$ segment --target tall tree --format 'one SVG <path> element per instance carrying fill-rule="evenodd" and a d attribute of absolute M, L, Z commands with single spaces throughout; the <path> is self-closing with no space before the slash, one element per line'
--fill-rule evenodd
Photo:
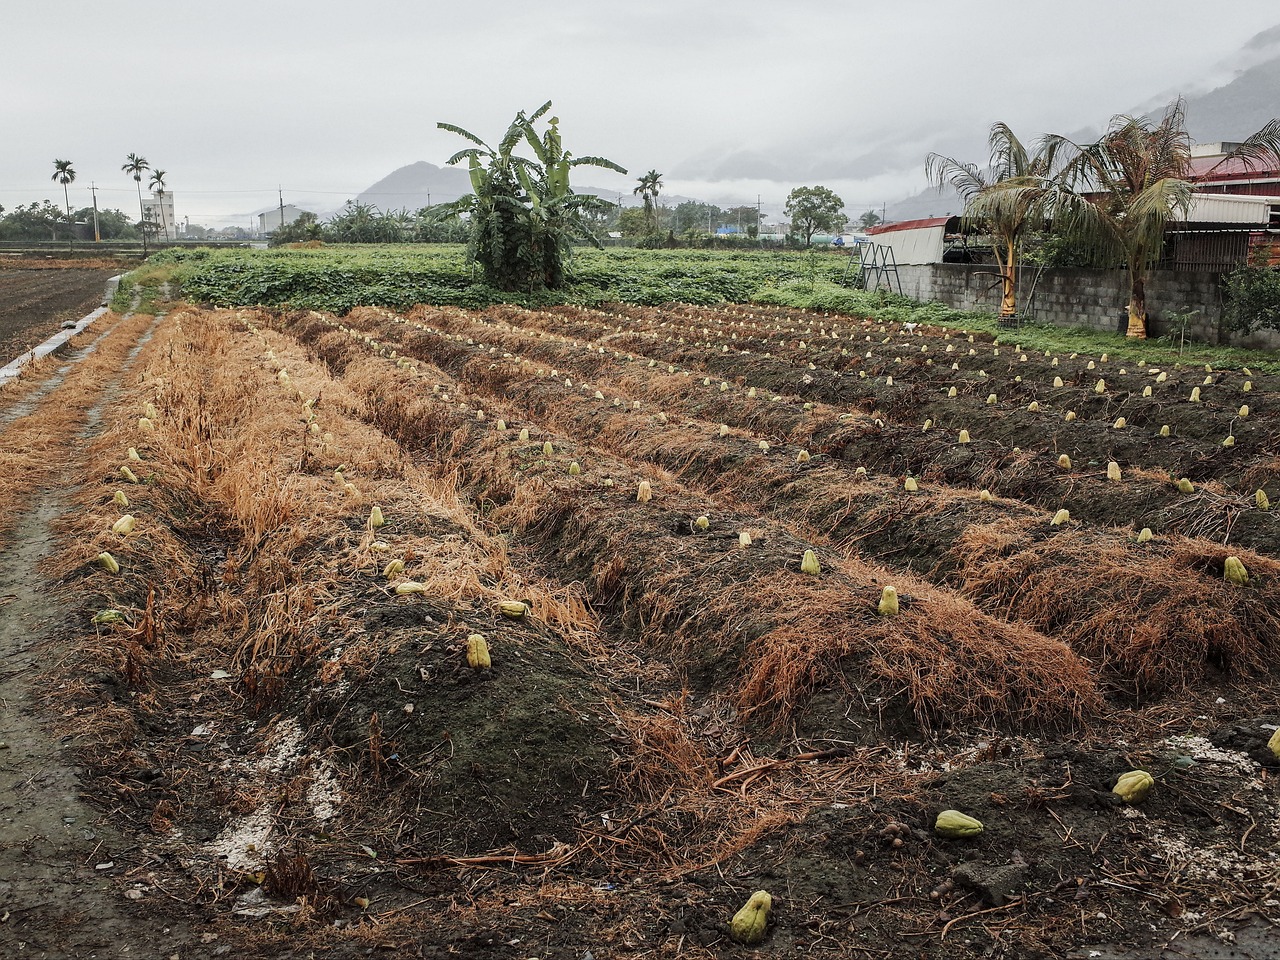
<path fill-rule="evenodd" d="M 633 190 L 633 195 L 641 196 L 646 220 L 649 224 L 651 232 L 657 230 L 656 215 L 657 211 L 656 200 L 663 186 L 662 174 L 652 169 L 637 179 L 637 185 Z"/>
<path fill-rule="evenodd" d="M 167 219 L 164 206 L 165 188 L 165 179 L 167 172 L 158 168 L 152 170 L 149 185 L 153 192 L 158 196 L 162 230 L 164 238 L 168 240 L 168 232 Z"/>
<path fill-rule="evenodd" d="M 127 163 L 121 167 L 122 171 L 132 176 L 135 181 L 138 197 L 140 217 L 139 228 L 142 232 L 144 257 L 148 256 L 147 241 L 146 218 L 141 195 L 142 174 L 150 169 L 148 160 L 133 153 L 127 155 Z"/>
<path fill-rule="evenodd" d="M 602 211 L 610 205 L 597 196 L 573 192 L 569 175 L 576 166 L 591 165 L 627 173 L 614 162 L 595 156 L 575 157 L 563 147 L 557 117 L 549 117 L 546 130 L 539 134 L 536 124 L 552 109 L 550 100 L 528 116 L 520 110 L 495 148 L 461 127 L 443 122 L 436 126 L 468 139 L 474 146 L 458 152 L 448 161 L 451 165 L 467 159 L 473 193 L 439 209 L 446 215 L 468 214 L 471 233 L 469 253 L 481 265 L 486 281 L 502 290 L 530 292 L 558 287 L 564 282 L 564 263 L 575 240 L 585 240 L 600 245 L 586 216 L 593 211 Z M 515 151 L 523 143 L 534 156 L 528 158 Z"/>
<path fill-rule="evenodd" d="M 724 211 L 716 205 L 695 201 L 684 201 L 675 207 L 673 212 L 674 228 L 677 232 L 691 230 L 704 231 L 709 234 L 714 232 L 714 227 L 724 215 Z"/>
<path fill-rule="evenodd" d="M 792 190 L 787 198 L 784 210 L 792 223 L 792 228 L 799 231 L 805 238 L 806 246 L 811 244 L 813 235 L 820 230 L 835 233 L 845 224 L 846 218 L 843 214 L 843 200 L 831 190 L 823 186 L 799 187 Z"/>
<path fill-rule="evenodd" d="M 1066 190 L 1055 194 L 1052 212 L 1055 228 L 1067 237 L 1089 243 L 1103 258 L 1124 260 L 1129 278 L 1128 336 L 1142 338 L 1147 336 L 1146 273 L 1161 257 L 1166 222 L 1186 217 L 1192 202 L 1191 140 L 1185 128 L 1185 104 L 1180 98 L 1169 105 L 1160 121 L 1121 115 L 1113 117 L 1104 135 L 1096 143 L 1080 146 L 1059 135 L 1044 138 L 1048 156 L 1063 155 L 1059 181 Z M 1280 165 L 1280 120 L 1273 119 L 1225 156 L 1209 171 L 1236 161 L 1247 170 L 1266 160 Z"/>
<path fill-rule="evenodd" d="M 1027 231 L 1043 224 L 1046 206 L 1055 188 L 1047 179 L 1052 154 L 1043 149 L 1031 154 L 1006 124 L 997 122 L 989 130 L 990 157 L 987 169 L 982 171 L 975 165 L 932 153 L 925 160 L 926 175 L 939 189 L 948 181 L 966 202 L 966 219 L 990 234 L 993 252 L 1000 272 L 1002 289 L 1000 317 L 1009 317 L 1017 314 L 1017 268 L 1021 243 Z"/>
<path fill-rule="evenodd" d="M 878 225 L 882 222 L 882 218 L 874 209 L 869 209 L 861 214 L 858 221 L 860 225 L 865 230 Z"/>
<path fill-rule="evenodd" d="M 61 183 L 64 189 L 64 201 L 69 234 L 72 239 L 74 238 L 74 227 L 71 221 L 71 213 L 69 205 L 68 185 L 76 180 L 76 173 L 73 168 L 72 161 L 56 159 L 54 161 L 55 171 L 50 180 Z"/>

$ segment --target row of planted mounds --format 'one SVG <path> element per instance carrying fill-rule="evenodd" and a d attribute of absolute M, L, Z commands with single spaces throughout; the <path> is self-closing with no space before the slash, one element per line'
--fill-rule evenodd
<path fill-rule="evenodd" d="M 72 345 L 85 354 L 75 364 L 65 363 L 53 355 L 30 366 L 18 380 L 9 383 L 0 395 L 5 404 L 0 411 L 0 469 L 6 479 L 0 491 L 0 543 L 7 546 L 12 520 L 31 508 L 33 495 L 52 480 L 64 465 L 62 452 L 87 427 L 91 411 L 101 400 L 111 372 L 123 364 L 133 343 L 152 320 L 144 316 L 121 317 L 109 312 Z"/>
<path fill-rule="evenodd" d="M 430 454 L 459 475 L 464 490 L 522 544 L 533 545 L 563 580 L 582 580 L 601 615 L 617 618 L 648 645 L 671 652 L 698 689 L 731 684 L 741 707 L 775 721 L 789 719 L 817 691 L 841 691 L 861 714 L 908 713 L 925 726 L 962 719 L 1018 725 L 1072 722 L 1094 709 L 1096 698 L 1085 668 L 1064 646 L 1031 631 L 989 619 L 955 596 L 910 577 L 837 555 L 823 557 L 828 571 L 818 576 L 799 570 L 809 544 L 773 520 L 721 506 L 658 470 L 631 464 L 522 419 L 519 406 L 500 401 L 480 411 L 452 396 L 446 375 L 422 364 L 416 372 L 371 355 L 362 335 L 339 330 L 311 315 L 291 327 L 368 399 L 370 413 L 389 434 Z M 898 616 L 881 616 L 877 610 L 884 587 L 897 585 L 904 600 Z"/>
<path fill-rule="evenodd" d="M 1075 516 L 1105 522 L 1133 522 L 1136 528 L 1222 540 L 1273 554 L 1280 545 L 1280 528 L 1267 513 L 1252 509 L 1259 492 L 1276 495 L 1279 459 L 1272 455 L 1266 415 L 1245 417 L 1236 431 L 1251 436 L 1264 452 L 1250 455 L 1248 444 L 1227 446 L 1184 441 L 1177 431 L 1154 440 L 1131 423 L 1117 429 L 1112 420 L 1064 419 L 1026 410 L 1008 411 L 974 399 L 974 404 L 943 396 L 916 424 L 898 423 L 882 411 L 856 415 L 821 401 L 805 401 L 739 382 L 705 377 L 702 372 L 596 346 L 598 340 L 572 340 L 548 333 L 540 321 L 550 315 L 494 307 L 484 316 L 455 309 L 421 308 L 410 314 L 410 324 L 426 323 L 456 343 L 431 346 L 430 353 L 449 372 L 458 372 L 471 356 L 503 350 L 587 380 L 611 395 L 618 392 L 660 405 L 664 410 L 746 429 L 775 443 L 788 442 L 874 470 L 954 486 L 969 486 L 1055 510 L 1066 506 Z M 387 312 L 363 308 L 347 317 L 352 326 L 370 333 L 393 321 Z M 1081 410 L 1111 402 L 1087 388 L 1073 405 Z M 1125 474 L 1125 484 L 1115 484 L 1107 469 L 1111 462 Z M 796 389 L 805 394 L 817 375 L 810 370 Z M 1195 483 L 1193 498 L 1178 487 L 1182 479 Z M 512 329 L 506 317 L 529 324 Z M 1199 405 L 1183 404 L 1193 417 Z"/>
<path fill-rule="evenodd" d="M 374 886 L 390 897 L 381 858 L 408 864 L 516 846 L 536 851 L 576 839 L 580 825 L 605 805 L 614 762 L 606 693 L 593 674 L 594 622 L 573 592 L 519 576 L 508 563 L 505 544 L 479 530 L 447 485 L 418 471 L 394 443 L 343 411 L 357 400 L 278 340 L 269 346 L 231 313 L 172 316 L 143 355 L 140 372 L 89 455 L 91 471 L 66 530 L 72 544 L 59 567 L 65 588 L 87 627 L 58 694 L 75 704 L 79 748 L 98 792 L 121 800 L 134 822 L 190 867 L 189 879 L 205 902 L 246 898 L 306 896 L 317 916 L 358 915 Z M 484 637 L 489 666 L 472 657 L 472 636 Z M 513 618 L 500 603 L 518 598 L 522 612 Z"/>
<path fill-rule="evenodd" d="M 791 335 L 802 339 L 746 344 L 727 339 L 733 334 L 703 326 L 679 327 L 668 311 L 649 308 L 619 308 L 612 314 L 573 308 L 580 322 L 556 323 L 556 315 L 493 309 L 531 329 L 553 330 L 621 352 L 709 374 L 733 383 L 877 414 L 886 421 L 916 428 L 928 421 L 955 434 L 960 428 L 1007 447 L 1050 448 L 1082 461 L 1115 459 L 1127 464 L 1138 453 L 1146 464 L 1200 480 L 1236 481 L 1242 461 L 1274 451 L 1278 427 L 1272 414 L 1273 377 L 1241 371 L 1155 368 L 1142 361 L 1131 365 L 1105 357 L 1046 357 L 1021 350 L 1018 344 L 993 346 L 990 338 L 937 328 L 867 322 L 842 332 L 836 318 L 814 319 Z M 705 331 L 722 335 L 717 341 L 695 339 Z M 647 319 L 652 329 L 647 334 L 634 329 Z M 1151 443 L 1167 427 L 1169 435 Z"/>
<path fill-rule="evenodd" d="M 1181 902 L 1191 912 L 1248 905 L 1256 855 L 1274 835 L 1249 774 L 1161 731 L 1170 714 L 1118 712 L 1102 701 L 1082 661 L 1056 638 L 984 616 L 955 592 L 859 560 L 775 514 L 764 481 L 759 506 L 728 496 L 730 470 L 773 472 L 774 456 L 737 430 L 722 438 L 726 485 L 716 496 L 651 464 L 581 440 L 629 428 L 612 403 L 555 402 L 511 362 L 467 353 L 455 378 L 378 337 L 352 336 L 316 314 L 274 318 L 250 311 L 184 314 L 166 321 L 95 450 L 66 553 L 67 586 L 86 616 L 112 608 L 65 673 L 84 732 L 130 754 L 118 767 L 94 757 L 102 794 L 140 826 L 143 845 L 127 882 L 145 896 L 176 896 L 226 920 L 217 930 L 242 955 L 450 952 L 487 958 L 652 952 L 737 957 L 729 922 L 754 889 L 770 890 L 775 900 L 764 949 L 856 956 L 907 941 L 922 956 L 947 957 L 960 937 L 1035 957 L 1055 943 L 1090 942 L 1098 910 L 1139 931 Z M 1160 894 L 1176 843 L 1233 859 L 1232 884 L 1187 883 L 1177 904 Z M 1130 765 L 1162 770 L 1191 751 L 1205 766 L 1162 776 L 1138 818 L 1124 814 L 1110 784 Z M 1062 747 L 1044 728 L 1081 716 L 1102 717 L 1085 735 L 1126 738 L 1124 748 Z M 988 825 L 981 836 L 947 839 L 932 829 L 943 808 L 960 808 Z M 803 469 L 791 448 L 778 457 L 794 483 L 822 474 L 837 486 L 844 466 L 815 456 Z M 1204 713 L 1239 717 L 1242 743 L 1257 740 L 1257 720 L 1234 693 Z M 698 458 L 708 425 L 671 418 Z M 1045 523 L 1043 512 L 1006 502 L 979 501 L 986 508 Z M 489 670 L 470 666 L 472 632 L 488 637 Z M 886 726 L 916 731 L 924 721 L 928 737 L 904 745 L 884 736 Z M 1235 810 L 1201 817 L 1226 790 Z M 120 565 L 114 576 L 92 562 L 104 550 Z M 131 532 L 112 532 L 125 508 L 135 518 Z M 1015 725 L 1037 730 L 1036 740 L 1008 735 Z M 925 486 L 903 504 L 942 496 Z M 873 472 L 865 486 L 897 491 Z M 882 588 L 898 586 L 896 615 Z"/>
<path fill-rule="evenodd" d="M 147 352 L 140 380 L 110 417 L 113 426 L 90 453 L 93 476 L 68 527 L 67 587 L 94 592 L 81 614 L 98 618 L 61 695 L 73 698 L 95 794 L 111 797 L 158 849 L 184 863 L 184 879 L 163 889 L 213 910 L 289 910 L 291 936 L 319 947 L 333 919 L 352 925 L 353 944 L 374 933 L 366 914 L 435 943 L 467 943 L 472 923 L 445 908 L 459 900 L 512 924 L 521 914 L 502 906 L 513 897 L 535 897 L 547 910 L 583 910 L 597 938 L 632 902 L 584 902 L 577 879 L 544 891 L 508 875 L 515 869 L 578 871 L 589 883 L 625 867 L 681 876 L 727 860 L 802 817 L 809 804 L 795 794 L 873 769 L 886 793 L 902 778 L 880 763 L 841 762 L 849 748 L 804 750 L 782 757 L 755 754 L 719 708 L 712 743 L 708 720 L 676 694 L 639 713 L 623 694 L 632 678 L 614 673 L 587 614 L 560 594 L 510 582 L 500 540 L 481 541 L 444 482 L 419 472 L 379 435 L 344 415 L 362 406 L 341 384 L 311 371 L 274 336 L 266 344 L 235 335 L 227 315 L 178 315 Z M 685 895 L 706 941 L 716 942 L 733 886 L 709 892 L 690 882 Z M 459 622 L 485 629 L 494 663 L 482 676 L 466 664 Z M 515 591 L 528 597 L 528 612 L 514 621 L 483 601 Z M 426 590 L 398 595 L 385 571 L 398 558 Z M 271 928 L 220 929 L 225 943 L 244 935 L 246 956 Z M 383 524 L 370 526 L 375 492 Z M 115 572 L 94 559 L 110 553 Z"/>
<path fill-rule="evenodd" d="M 440 359 L 454 369 L 469 389 L 484 391 L 478 403 L 509 402 L 565 433 L 629 459 L 666 468 L 716 499 L 770 513 L 894 567 L 921 565 L 935 582 L 958 586 L 990 614 L 1027 623 L 1068 643 L 1097 666 L 1109 686 L 1122 695 L 1144 698 L 1211 677 L 1247 679 L 1271 673 L 1272 653 L 1280 642 L 1274 561 L 1250 551 L 1223 547 L 1203 539 L 1142 535 L 1074 523 L 1014 502 L 965 490 L 927 485 L 911 493 L 895 478 L 861 475 L 839 460 L 815 460 L 805 452 L 761 450 L 756 440 L 690 418 L 679 424 L 635 406 L 632 397 L 566 388 L 561 380 L 534 376 L 510 358 L 495 361 L 482 344 L 441 341 L 437 335 L 390 326 L 376 331 L 383 349 L 399 348 L 405 358 Z M 1227 557 L 1237 554 L 1253 573 L 1251 585 L 1233 585 L 1223 579 Z M 1099 484 L 1124 488 L 1132 496 L 1141 496 L 1132 483 L 1112 484 L 1103 475 Z M 1113 520 L 1098 509 L 1091 514 L 1102 521 Z"/>

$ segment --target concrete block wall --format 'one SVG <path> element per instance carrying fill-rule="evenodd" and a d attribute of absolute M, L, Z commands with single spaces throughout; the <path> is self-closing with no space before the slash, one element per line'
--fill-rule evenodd
<path fill-rule="evenodd" d="M 1085 326 L 1105 332 L 1118 332 L 1127 309 L 1128 283 L 1126 271 L 1073 268 L 1057 268 L 1044 270 L 1032 290 L 1035 270 L 1023 270 L 1018 304 L 1038 321 L 1066 327 Z M 1221 331 L 1222 303 L 1220 273 L 1155 270 L 1148 273 L 1147 290 L 1149 333 L 1153 336 L 1176 335 L 1177 329 L 1169 314 L 1197 310 L 1186 331 L 1189 340 L 1257 349 L 1280 349 L 1280 331 L 1259 331 L 1247 336 Z M 993 264 L 932 264 L 928 265 L 903 265 L 898 268 L 903 294 L 919 301 L 936 301 L 957 309 L 998 312 L 1000 299 L 999 279 Z"/>

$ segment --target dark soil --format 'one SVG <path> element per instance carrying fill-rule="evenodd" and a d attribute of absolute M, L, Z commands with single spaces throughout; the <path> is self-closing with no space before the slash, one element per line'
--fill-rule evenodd
<path fill-rule="evenodd" d="M 39 268 L 22 265 L 22 261 L 0 261 L 0 366 L 41 343 L 58 330 L 65 321 L 76 321 L 102 303 L 106 280 L 121 272 L 121 268 L 108 267 L 86 268 L 68 260 L 65 266 L 56 269 L 42 263 Z"/>
<path fill-rule="evenodd" d="M 19 896 L 6 886 L 0 940 L 18 930 L 32 956 L 145 955 L 266 957 L 469 956 L 490 960 L 771 956 L 971 958 L 1154 957 L 1166 947 L 1205 958 L 1238 945 L 1274 958 L 1278 762 L 1264 744 L 1280 720 L 1274 669 L 1237 677 L 1224 668 L 1151 704 L 1098 700 L 1046 727 L 1033 714 L 985 707 L 1007 696 L 1014 640 L 1067 633 L 1070 623 L 1034 635 L 1006 609 L 938 606 L 962 614 L 934 624 L 922 619 L 964 565 L 963 536 L 985 524 L 1024 523 L 1022 548 L 1048 547 L 1056 534 L 1032 522 L 1042 503 L 1069 502 L 1081 530 L 1114 547 L 1111 524 L 1187 508 L 1161 481 L 1136 471 L 1119 495 L 1082 469 L 1067 481 L 1011 409 L 990 411 L 981 386 L 954 401 L 934 398 L 944 384 L 869 387 L 833 358 L 824 370 L 782 358 L 789 398 L 779 403 L 691 383 L 681 411 L 704 421 L 672 426 L 663 449 L 634 425 L 648 418 L 523 381 L 482 344 L 381 329 L 370 346 L 314 318 L 254 316 L 299 382 L 323 385 L 323 400 L 304 409 L 239 321 L 209 314 L 127 383 L 101 463 L 81 465 L 96 487 L 67 530 L 99 539 L 128 445 L 152 462 L 129 497 L 147 529 L 119 546 L 126 572 L 107 579 L 73 535 L 61 585 L 76 602 L 47 658 L 63 688 L 47 692 L 75 730 L 83 768 L 74 770 L 32 712 L 18 726 L 13 821 L 31 825 L 5 875 L 31 874 Z M 471 527 L 401 493 L 380 536 L 426 553 L 444 543 L 493 536 L 515 571 L 587 600 L 598 627 L 589 645 L 551 619 L 508 619 L 475 596 L 397 595 L 368 556 L 367 505 L 325 514 L 336 456 L 308 440 L 302 410 L 319 412 L 318 429 L 391 436 L 423 477 L 462 494 Z M 257 418 L 277 415 L 292 440 L 256 467 L 302 491 L 284 522 L 246 536 L 216 481 Z M 800 623 L 806 632 L 790 655 L 839 648 L 832 664 L 819 660 L 792 709 L 758 709 L 738 696 L 762 638 Z M 911 710 L 905 687 L 874 673 L 895 650 L 938 640 L 937 677 L 968 676 L 971 689 L 949 709 Z M 850 383 L 884 426 L 827 421 L 810 463 L 760 451 L 747 429 L 803 440 L 812 419 L 799 401 L 854 403 Z M 22 605 L 6 637 L 20 654 L 0 696 L 28 696 L 45 677 L 25 636 L 51 613 L 35 582 L 12 576 Z M 1194 432 L 1173 445 L 1208 477 L 1268 469 L 1270 434 L 1246 439 L 1217 466 L 1217 426 Z M 1106 422 L 1116 411 L 1076 395 L 1081 431 L 1053 435 L 1084 464 L 1120 449 Z M 899 619 L 876 615 L 882 569 L 855 556 L 865 550 L 936 578 L 902 594 Z M 728 920 L 757 888 L 775 897 L 765 944 L 747 949 L 729 939 Z M 161 445 L 140 430 L 137 410 L 161 389 L 181 412 Z M 971 450 L 920 430 L 921 411 L 974 418 Z M 1007 498 L 985 506 L 929 498 L 928 483 L 971 490 L 982 479 Z M 1136 768 L 1158 776 L 1149 798 L 1130 807 L 1111 792 L 1117 775 Z M 441 398 L 394 366 L 390 350 L 440 366 Z M 944 808 L 981 819 L 980 836 L 944 840 L 932 827 Z M 281 331 L 299 337 L 334 375 L 367 378 L 344 395 Z M 81 625 L 102 605 L 127 609 L 130 622 L 89 634 Z M 795 570 L 811 528 L 826 567 L 820 581 Z M 487 637 L 493 668 L 468 668 L 464 640 L 474 630 Z M 960 641 L 976 624 L 994 649 L 990 671 Z M 688 361 L 726 371 L 741 359 L 688 345 Z M 246 386 L 246 409 L 221 409 L 215 384 Z M 899 470 L 920 475 L 927 489 L 916 498 L 884 478 Z M 1238 525 L 1266 545 L 1264 518 L 1242 506 Z M 164 367 L 192 356 L 193 384 L 168 382 Z M 1065 672 L 1018 696 L 1068 694 Z M 1135 430 L 1124 438 L 1135 468 L 1153 443 Z M 84 822 L 112 856 L 101 872 L 83 833 Z M 293 607 L 270 602 L 300 582 L 315 587 Z M 249 663 L 236 659 L 271 630 L 278 641 Z M 63 812 L 77 779 L 94 804 Z M 653 478 L 660 495 L 639 509 L 638 479 Z M 1216 551 L 1195 568 L 1221 586 Z M 606 355 L 590 376 L 607 381 L 618 358 Z M 1253 402 L 1266 410 L 1272 387 L 1260 378 Z M 731 436 L 704 436 L 715 422 L 735 423 Z M 751 528 L 752 549 L 736 549 L 738 531 Z M 377 483 L 409 482 L 385 466 Z"/>

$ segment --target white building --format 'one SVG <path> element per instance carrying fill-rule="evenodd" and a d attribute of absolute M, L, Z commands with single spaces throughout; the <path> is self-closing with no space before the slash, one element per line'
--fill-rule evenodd
<path fill-rule="evenodd" d="M 170 190 L 162 193 L 154 193 L 142 201 L 143 215 L 145 223 L 152 225 L 148 229 L 158 238 L 164 240 L 176 239 L 179 232 L 174 210 L 174 195 Z"/>
<path fill-rule="evenodd" d="M 271 233 L 280 226 L 290 224 L 297 220 L 304 211 L 291 204 L 285 204 L 283 208 L 283 218 L 281 207 L 276 207 L 258 215 L 258 231 L 263 234 Z"/>

